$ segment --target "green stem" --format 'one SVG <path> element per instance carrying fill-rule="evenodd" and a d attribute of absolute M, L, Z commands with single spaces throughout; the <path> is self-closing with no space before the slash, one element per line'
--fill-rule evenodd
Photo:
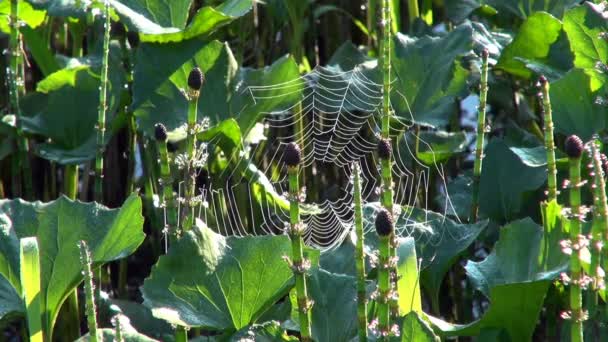
<path fill-rule="evenodd" d="M 409 20 L 410 30 L 413 25 L 416 19 L 421 17 L 420 16 L 420 12 L 419 7 L 418 0 L 408 0 L 408 6 Z"/>
<path fill-rule="evenodd" d="M 366 24 L 368 33 L 367 42 L 368 50 L 372 51 L 374 47 L 374 43 L 373 38 L 376 31 L 376 24 L 375 22 L 376 18 L 377 0 L 367 0 L 367 11 Z"/>
<path fill-rule="evenodd" d="M 479 107 L 478 106 L 477 134 L 474 165 L 473 178 L 473 193 L 471 211 L 471 218 L 470 222 L 477 222 L 479 203 L 478 204 L 479 193 L 479 185 L 482 169 L 483 151 L 485 134 L 486 118 L 486 112 L 488 88 L 488 51 L 484 49 L 482 56 L 482 64 L 481 73 Z"/>
<path fill-rule="evenodd" d="M 10 98 L 10 107 L 11 111 L 15 116 L 15 124 L 17 131 L 17 146 L 18 150 L 17 159 L 18 166 L 17 173 L 14 178 L 20 182 L 23 180 L 24 186 L 24 194 L 21 195 L 27 199 L 31 199 L 33 194 L 32 175 L 29 159 L 29 148 L 27 139 L 23 133 L 21 121 L 20 95 L 19 91 L 20 85 L 24 80 L 19 78 L 20 71 L 21 55 L 19 25 L 19 9 L 18 0 L 10 0 L 11 11 L 10 16 L 10 21 L 9 54 L 10 58 L 7 78 L 8 78 Z"/>
<path fill-rule="evenodd" d="M 175 242 L 177 239 L 177 219 L 178 215 L 176 202 L 174 197 L 173 182 L 171 175 L 169 156 L 166 141 L 157 141 L 160 158 L 160 168 L 162 187 L 163 190 L 162 195 L 162 201 L 166 208 L 166 223 L 171 243 Z"/>
<path fill-rule="evenodd" d="M 187 332 L 185 328 L 181 326 L 177 326 L 175 329 L 174 340 L 176 342 L 186 342 L 188 341 Z"/>
<path fill-rule="evenodd" d="M 570 223 L 570 236 L 571 246 L 580 245 L 581 225 L 580 209 L 581 203 L 581 194 L 580 190 L 581 182 L 581 176 L 580 172 L 581 162 L 581 158 L 569 158 L 570 193 L 569 194 L 570 205 L 572 212 L 572 220 Z M 570 308 L 572 318 L 582 317 L 583 313 L 582 306 L 582 290 L 579 282 L 583 276 L 581 262 L 581 250 L 573 248 L 570 258 L 570 276 L 572 280 L 570 291 Z M 573 319 L 571 326 L 571 342 L 583 342 L 583 328 L 581 320 Z"/>
<path fill-rule="evenodd" d="M 290 220 L 291 226 L 290 231 L 290 235 L 292 247 L 292 258 L 294 274 L 296 281 L 296 288 L 300 327 L 300 332 L 302 341 L 312 341 L 311 324 L 311 312 L 310 314 L 311 302 L 308 296 L 306 273 L 306 266 L 308 262 L 305 258 L 303 250 L 304 250 L 303 231 L 300 219 L 299 202 L 300 191 L 298 175 L 299 170 L 299 166 L 288 166 L 289 180 L 290 204 Z"/>
<path fill-rule="evenodd" d="M 358 162 L 353 165 L 354 183 L 354 218 L 355 230 L 357 237 L 356 246 L 355 263 L 357 274 L 357 301 L 358 305 L 357 309 L 358 321 L 359 325 L 358 330 L 359 342 L 367 342 L 367 312 L 366 279 L 364 248 L 363 215 L 361 190 L 360 167 Z"/>
<path fill-rule="evenodd" d="M 549 92 L 549 82 L 545 77 L 541 77 L 541 82 L 542 104 L 544 115 L 544 125 L 545 145 L 547 156 L 548 178 L 548 202 L 557 199 L 557 185 L 556 174 L 557 174 L 555 158 L 555 147 L 553 135 L 554 129 L 552 118 L 552 111 Z"/>
<path fill-rule="evenodd" d="M 188 164 L 186 168 L 185 197 L 183 214 L 182 215 L 182 224 L 183 232 L 186 232 L 190 230 L 194 224 L 195 215 L 193 201 L 196 189 L 195 170 L 193 163 L 195 158 L 196 146 L 196 136 L 195 132 L 197 120 L 197 109 L 198 95 L 194 96 L 191 96 L 188 109 L 188 127 L 186 147 L 187 149 Z"/>
<path fill-rule="evenodd" d="M 80 334 L 80 322 L 77 291 L 73 290 L 68 296 L 61 309 L 61 319 L 59 328 L 63 336 L 70 340 L 74 340 L 78 338 Z M 65 165 L 64 172 L 64 193 L 69 199 L 76 200 L 78 193 L 78 165 Z"/>
<path fill-rule="evenodd" d="M 391 255 L 391 235 L 385 236 L 379 235 L 379 255 L 378 278 L 378 287 L 379 293 L 377 298 L 378 304 L 378 328 L 381 335 L 382 336 L 387 336 L 389 331 L 391 322 L 390 318 L 391 314 L 390 305 L 390 298 L 392 290 L 391 279 L 390 275 L 391 269 L 390 265 Z M 387 337 L 383 340 L 387 340 Z"/>
<path fill-rule="evenodd" d="M 80 241 L 79 245 L 81 262 L 84 278 L 85 298 L 87 322 L 89 330 L 89 341 L 96 342 L 101 340 L 97 328 L 96 311 L 94 289 L 92 268 L 91 270 L 92 263 L 90 252 L 85 241 Z"/>
<path fill-rule="evenodd" d="M 391 0 L 383 0 L 381 11 L 383 24 L 382 29 L 383 31 L 381 64 L 383 77 L 382 123 L 381 126 L 381 138 L 390 140 L 390 130 L 391 110 L 390 106 L 391 62 Z M 381 160 L 381 175 L 382 181 L 381 204 L 389 213 L 393 214 L 393 192 L 392 169 L 392 156 Z M 389 241 L 391 241 L 389 252 L 390 256 L 396 256 L 396 239 L 394 233 L 390 233 Z M 391 302 L 391 307 L 394 314 L 398 314 L 398 299 L 394 298 Z M 398 277 L 396 266 L 392 271 L 394 282 Z"/>
<path fill-rule="evenodd" d="M 78 165 L 71 164 L 65 165 L 64 172 L 64 194 L 69 198 L 73 200 L 77 199 L 78 191 Z"/>
<path fill-rule="evenodd" d="M 120 313 L 112 318 L 112 322 L 115 328 L 114 341 L 117 342 L 124 342 L 121 323 L 121 318 Z"/>
<path fill-rule="evenodd" d="M 103 174 L 104 162 L 105 140 L 107 101 L 108 66 L 109 60 L 110 22 L 109 0 L 104 0 L 104 31 L 103 52 L 101 74 L 101 83 L 99 97 L 98 117 L 97 128 L 97 147 L 95 165 L 95 176 L 94 197 L 96 202 L 101 203 L 103 202 Z"/>
<path fill-rule="evenodd" d="M 40 286 L 41 280 L 39 250 L 36 236 L 20 239 L 20 260 L 21 270 L 20 274 L 22 287 L 22 294 L 26 307 L 26 315 L 29 334 L 29 341 L 34 342 L 43 342 L 42 318 L 41 305 Z"/>
<path fill-rule="evenodd" d="M 599 274 L 598 270 L 600 266 L 600 261 L 603 256 L 604 270 L 608 267 L 608 248 L 602 247 L 608 239 L 608 208 L 606 192 L 606 185 L 599 150 L 595 142 L 591 142 L 591 146 L 594 180 L 594 203 L 591 247 L 592 251 L 591 258 L 590 272 L 595 284 L 599 284 Z"/>
<path fill-rule="evenodd" d="M 421 17 L 425 22 L 428 25 L 432 26 L 433 24 L 433 12 L 432 8 L 433 2 L 432 0 L 423 0 L 422 4 Z"/>

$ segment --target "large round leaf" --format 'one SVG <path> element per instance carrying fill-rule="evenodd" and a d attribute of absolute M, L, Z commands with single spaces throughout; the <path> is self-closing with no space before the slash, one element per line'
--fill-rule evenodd
<path fill-rule="evenodd" d="M 36 152 L 43 158 L 65 164 L 78 164 L 94 158 L 96 150 L 95 140 L 97 132 L 96 127 L 98 116 L 100 79 L 99 73 L 101 64 L 98 59 L 87 59 L 83 60 L 72 60 L 69 66 L 51 74 L 37 84 L 37 91 L 28 95 L 23 100 L 23 112 L 29 117 L 24 117 L 22 121 L 24 130 L 30 133 L 42 135 L 51 142 L 39 145 Z M 106 119 L 110 128 L 125 82 L 125 73 L 118 58 L 118 51 L 111 52 L 110 66 L 108 72 L 108 93 Z M 112 134 L 106 134 L 107 141 Z"/>
<path fill-rule="evenodd" d="M 238 330 L 252 323 L 281 297 L 287 294 L 293 285 L 291 269 L 283 259 L 284 255 L 291 255 L 291 246 L 287 236 L 272 236 L 239 238 L 233 237 L 224 237 L 213 232 L 198 221 L 196 226 L 171 247 L 167 255 L 161 257 L 141 289 L 145 305 L 151 308 L 155 317 L 162 318 L 173 324 L 222 330 Z"/>
<path fill-rule="evenodd" d="M 36 202 L 32 203 L 19 200 L 0 200 L 0 275 L 16 289 L 15 294 L 21 293 L 19 257 L 19 239 L 33 236 L 37 237 L 40 250 L 41 284 L 43 320 L 44 330 L 50 332 L 61 305 L 67 296 L 82 280 L 80 263 L 74 261 L 79 259 L 78 241 L 85 240 L 91 248 L 93 264 L 98 265 L 124 257 L 134 252 L 144 239 L 143 227 L 143 218 L 141 214 L 141 201 L 137 194 L 132 194 L 120 209 L 109 209 L 96 203 L 84 203 L 70 200 L 65 197 L 46 203 Z"/>
<path fill-rule="evenodd" d="M 474 287 L 490 299 L 490 307 L 480 320 L 464 325 L 450 324 L 436 318 L 430 317 L 437 330 L 448 336 L 459 335 L 473 336 L 478 334 L 482 328 L 504 328 L 509 334 L 513 341 L 527 341 L 531 340 L 546 293 L 550 283 L 567 267 L 567 261 L 563 259 L 548 263 L 543 252 L 543 245 L 549 245 L 556 249 L 560 249 L 559 240 L 550 240 L 552 236 L 543 234 L 543 228 L 535 223 L 531 219 L 527 218 L 512 223 L 502 228 L 500 232 L 500 238 L 491 254 L 484 260 L 480 262 L 469 261 L 466 266 L 467 274 Z"/>
<path fill-rule="evenodd" d="M 391 59 L 395 79 L 391 91 L 391 101 L 396 114 L 404 120 L 434 126 L 444 125 L 457 108 L 454 104 L 456 96 L 465 96 L 468 92 L 467 79 L 470 72 L 461 64 L 461 57 L 471 52 L 473 45 L 473 29 L 469 24 L 459 26 L 444 37 L 438 38 L 426 36 L 418 39 L 399 34 L 395 37 L 393 52 Z"/>
<path fill-rule="evenodd" d="M 153 1 L 135 0 L 110 0 L 111 5 L 130 29 L 139 32 L 142 42 L 156 42 L 160 43 L 177 42 L 197 37 L 202 38 L 208 37 L 219 28 L 248 13 L 252 7 L 252 0 L 228 0 L 216 7 L 204 6 L 195 14 L 190 23 L 186 25 L 192 0 L 157 0 Z"/>

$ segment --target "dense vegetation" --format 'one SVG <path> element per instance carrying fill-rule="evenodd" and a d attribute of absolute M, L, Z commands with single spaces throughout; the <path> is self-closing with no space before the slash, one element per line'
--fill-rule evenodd
<path fill-rule="evenodd" d="M 608 200 L 606 194 L 608 117 L 608 3 L 597 0 L 263 0 L 0 0 L 0 47 L 3 51 L 0 97 L 0 341 L 328 341 L 601 341 L 607 339 Z"/>

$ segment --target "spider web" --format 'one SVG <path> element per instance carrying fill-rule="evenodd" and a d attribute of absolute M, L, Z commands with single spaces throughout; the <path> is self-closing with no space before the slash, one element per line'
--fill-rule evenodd
<path fill-rule="evenodd" d="M 216 216 L 219 231 L 224 234 L 240 236 L 264 234 L 285 234 L 289 215 L 286 196 L 288 188 L 286 167 L 282 160 L 284 146 L 293 141 L 299 142 L 303 156 L 299 174 L 304 186 L 311 181 L 318 181 L 317 190 L 335 189 L 332 195 L 323 196 L 314 202 L 307 200 L 300 218 L 307 224 L 304 239 L 308 245 L 325 251 L 339 246 L 353 229 L 353 186 L 351 174 L 353 163 L 361 163 L 362 195 L 364 202 L 378 201 L 380 180 L 375 153 L 380 125 L 383 86 L 378 81 L 375 63 L 363 63 L 346 72 L 335 66 L 317 66 L 308 74 L 284 83 L 260 86 L 250 86 L 242 91 L 242 96 L 250 96 L 254 104 L 285 99 L 301 93 L 300 100 L 279 110 L 259 113 L 263 118 L 262 124 L 268 136 L 267 141 L 249 145 L 250 149 L 240 156 L 237 164 L 246 165 L 257 176 L 257 180 L 268 185 L 272 194 L 282 197 L 283 205 L 269 196 L 260 196 L 251 191 L 251 182 L 233 168 L 227 168 L 220 177 L 226 181 L 221 184 L 210 184 L 202 193 L 210 204 L 202 209 L 201 215 L 206 218 L 209 211 L 226 213 Z M 429 166 L 417 159 L 411 139 L 401 138 L 394 142 L 393 159 L 394 200 L 397 208 L 419 207 L 428 210 L 430 206 L 428 195 L 432 185 L 437 187 L 434 191 L 444 194 L 443 218 L 448 212 L 458 219 L 447 192 L 446 177 L 442 165 L 436 162 Z M 429 222 L 410 221 L 411 210 L 398 211 L 400 225 L 396 228 L 399 236 L 412 236 Z M 413 117 L 407 120 L 395 117 L 396 121 L 429 152 L 433 148 L 413 130 L 409 130 Z M 334 175 L 330 180 L 324 173 L 329 165 Z M 372 229 L 373 225 L 366 224 L 366 229 Z"/>

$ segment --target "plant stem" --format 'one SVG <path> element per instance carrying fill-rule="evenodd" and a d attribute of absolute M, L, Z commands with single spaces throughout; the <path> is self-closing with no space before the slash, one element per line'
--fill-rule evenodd
<path fill-rule="evenodd" d="M 20 255 L 22 294 L 26 307 L 26 315 L 29 334 L 29 341 L 34 342 L 43 342 L 42 318 L 40 290 L 40 281 L 41 283 L 40 272 L 39 250 L 36 237 L 28 237 L 20 240 Z"/>
<path fill-rule="evenodd" d="M 78 191 L 78 165 L 72 164 L 68 164 L 70 165 L 65 165 L 64 172 L 64 194 L 69 198 L 73 200 L 77 199 Z"/>
<path fill-rule="evenodd" d="M 581 176 L 580 172 L 581 162 L 581 157 L 577 158 L 569 158 L 570 193 L 569 194 L 570 205 L 573 217 L 570 223 L 570 238 L 571 246 L 580 245 L 581 225 L 581 215 L 580 211 L 581 201 L 581 194 L 580 190 L 581 182 Z M 581 254 L 579 249 L 573 249 L 570 258 L 570 276 L 572 280 L 570 291 L 570 308 L 572 317 L 582 317 L 583 313 L 582 306 L 582 290 L 579 282 L 582 278 Z M 583 342 L 583 330 L 582 321 L 574 319 L 571 323 L 571 342 Z"/>
<path fill-rule="evenodd" d="M 79 315 L 77 290 L 75 289 L 67 297 L 60 311 L 61 321 L 59 322 L 61 331 L 64 337 L 70 340 L 74 340 L 78 338 L 80 334 L 80 319 Z M 65 165 L 64 172 L 64 193 L 69 199 L 76 200 L 78 193 L 78 165 L 71 164 L 69 165 Z"/>
<path fill-rule="evenodd" d="M 302 341 L 312 341 L 311 324 L 311 313 L 310 315 L 311 303 L 308 296 L 306 276 L 307 265 L 308 261 L 304 258 L 304 243 L 302 235 L 304 231 L 300 219 L 299 202 L 300 193 L 299 180 L 298 178 L 299 166 L 288 166 L 290 201 L 290 220 L 291 226 L 290 231 L 290 235 L 292 247 L 292 257 L 294 276 L 296 280 L 296 285 L 298 309 L 299 314 L 300 330 Z"/>
<path fill-rule="evenodd" d="M 356 245 L 355 262 L 357 273 L 357 301 L 358 305 L 357 309 L 358 321 L 359 325 L 358 330 L 359 342 L 367 342 L 367 311 L 366 278 L 364 247 L 363 216 L 360 172 L 360 166 L 358 162 L 353 165 L 354 183 L 354 218 L 355 230 L 357 238 Z"/>
<path fill-rule="evenodd" d="M 13 175 L 15 179 L 20 183 L 23 179 L 24 187 L 24 193 L 20 195 L 27 199 L 31 199 L 33 194 L 32 176 L 29 159 L 29 148 L 27 138 L 24 136 L 21 123 L 21 111 L 19 103 L 20 94 L 19 92 L 20 84 L 24 80 L 19 78 L 19 74 L 21 54 L 19 27 L 19 9 L 18 0 L 11 0 L 10 24 L 9 51 L 10 58 L 7 78 L 8 78 L 10 98 L 10 108 L 15 117 L 15 124 L 17 132 L 17 146 L 18 150 L 17 159 L 18 168 L 15 170 L 19 173 Z"/>
<path fill-rule="evenodd" d="M 594 202 L 591 248 L 592 252 L 591 257 L 590 274 L 594 281 L 594 289 L 598 291 L 598 285 L 600 282 L 598 269 L 600 268 L 600 261 L 603 255 L 604 271 L 608 265 L 608 249 L 601 246 L 608 240 L 608 208 L 606 192 L 606 184 L 602 167 L 602 163 L 599 150 L 594 141 L 590 142 L 591 148 L 594 179 Z"/>
<path fill-rule="evenodd" d="M 376 31 L 375 20 L 376 20 L 377 0 L 367 0 L 367 11 L 366 24 L 368 33 L 367 42 L 368 50 L 372 51 L 374 47 L 374 42 L 373 37 Z"/>
<path fill-rule="evenodd" d="M 392 256 L 391 249 L 391 237 L 379 235 L 379 250 L 378 283 L 378 288 L 379 292 L 377 302 L 378 300 L 378 326 L 381 336 L 388 336 L 388 332 L 390 331 L 391 317 L 390 299 L 389 298 L 392 291 L 391 277 L 390 275 L 391 269 L 390 264 L 390 260 Z"/>
<path fill-rule="evenodd" d="M 425 22 L 428 25 L 432 26 L 433 24 L 433 12 L 432 8 L 433 2 L 432 0 L 423 0 L 421 13 L 421 17 Z"/>
<path fill-rule="evenodd" d="M 96 342 L 101 340 L 97 328 L 96 311 L 94 290 L 91 255 L 87 245 L 85 241 L 80 241 L 79 245 L 81 262 L 84 278 L 85 297 L 87 321 L 89 332 L 89 341 Z"/>
<path fill-rule="evenodd" d="M 542 75 L 540 79 L 541 86 L 542 102 L 542 106 L 544 114 L 544 125 L 545 145 L 547 156 L 548 178 L 548 186 L 547 201 L 549 202 L 557 198 L 557 185 L 556 174 L 557 174 L 555 158 L 555 148 L 553 135 L 554 129 L 552 118 L 552 111 L 549 92 L 550 86 L 548 80 Z"/>
<path fill-rule="evenodd" d="M 120 315 L 121 314 L 117 315 L 112 318 L 112 322 L 115 328 L 114 341 L 117 342 L 124 342 L 123 333 L 122 335 L 121 319 Z"/>
<path fill-rule="evenodd" d="M 390 128 L 391 110 L 390 106 L 391 62 L 391 0 L 383 0 L 381 9 L 383 26 L 382 27 L 383 33 L 381 62 L 383 78 L 383 92 L 382 121 L 381 134 L 382 138 L 390 141 Z M 381 160 L 381 175 L 382 181 L 381 204 L 389 213 L 393 214 L 393 192 L 392 169 L 392 159 L 390 154 L 388 157 Z M 396 256 L 397 240 L 393 231 L 389 238 L 390 244 L 389 252 L 390 256 Z M 393 313 L 398 314 L 398 299 L 394 298 L 391 302 L 391 306 Z M 396 266 L 391 272 L 395 283 L 398 276 Z"/>
<path fill-rule="evenodd" d="M 408 9 L 409 19 L 410 31 L 416 19 L 420 17 L 420 12 L 418 2 L 418 0 L 408 0 Z"/>
<path fill-rule="evenodd" d="M 486 112 L 488 88 L 488 58 L 489 54 L 487 50 L 484 50 L 482 54 L 482 60 L 479 105 L 478 109 L 477 132 L 473 177 L 473 193 L 471 211 L 471 218 L 470 222 L 477 222 L 479 204 L 479 185 L 482 169 L 483 151 L 485 134 L 486 118 Z"/>
<path fill-rule="evenodd" d="M 166 222 L 171 244 L 177 240 L 177 219 L 178 215 L 176 202 L 174 197 L 173 186 L 173 180 L 170 173 L 170 164 L 166 141 L 157 141 L 157 144 L 160 157 L 160 168 L 162 187 L 163 190 L 162 195 L 162 202 L 166 208 Z"/>
<path fill-rule="evenodd" d="M 195 216 L 194 209 L 192 202 L 195 195 L 196 186 L 195 173 L 195 169 L 193 163 L 195 157 L 196 143 L 196 137 L 195 133 L 197 118 L 197 108 L 198 96 L 191 96 L 189 103 L 188 112 L 187 141 L 186 143 L 188 164 L 186 168 L 185 196 L 184 207 L 182 217 L 182 229 L 184 233 L 190 230 L 194 224 L 194 220 Z"/>
<path fill-rule="evenodd" d="M 174 339 L 175 342 L 186 342 L 188 341 L 187 332 L 185 328 L 181 326 L 176 326 L 175 330 Z"/>
<path fill-rule="evenodd" d="M 98 118 L 97 127 L 97 147 L 95 165 L 95 175 L 94 198 L 96 202 L 103 203 L 103 172 L 104 162 L 105 140 L 107 101 L 108 66 L 110 33 L 110 23 L 109 0 L 104 0 L 104 31 L 103 52 L 101 74 L 101 82 L 99 98 Z"/>

